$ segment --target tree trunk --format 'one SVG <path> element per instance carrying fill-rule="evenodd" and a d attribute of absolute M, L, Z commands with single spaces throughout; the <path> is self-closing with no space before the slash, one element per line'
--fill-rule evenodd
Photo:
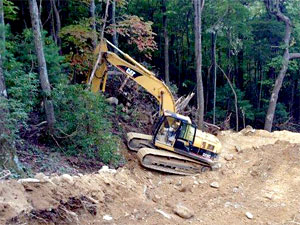
<path fill-rule="evenodd" d="M 3 65 L 3 57 L 5 49 L 5 30 L 4 15 L 3 0 L 0 0 L 0 97 L 4 97 L 7 98 L 7 93 L 4 76 Z"/>
<path fill-rule="evenodd" d="M 95 8 L 95 0 L 91 0 L 90 5 L 90 9 L 89 7 L 90 12 L 90 16 L 92 21 L 92 27 L 93 37 L 92 44 L 94 49 L 95 49 L 97 45 L 97 41 L 96 26 Z"/>
<path fill-rule="evenodd" d="M 296 58 L 300 58 L 300 53 L 294 53 L 290 54 L 289 51 L 289 46 L 291 35 L 291 31 L 292 24 L 289 18 L 282 13 L 280 7 L 280 1 L 278 0 L 264 0 L 265 5 L 268 11 L 274 15 L 281 21 L 285 23 L 285 29 L 284 42 L 285 48 L 283 57 L 282 62 L 282 66 L 278 76 L 276 79 L 274 87 L 272 91 L 272 92 L 266 117 L 264 129 L 270 132 L 271 132 L 272 128 L 273 121 L 278 98 L 278 95 L 283 83 L 284 78 L 288 69 L 289 61 Z"/>
<path fill-rule="evenodd" d="M 286 74 L 286 72 L 288 68 L 289 60 L 289 56 L 288 49 L 286 49 L 283 58 L 282 63 L 282 67 L 278 76 L 275 83 L 271 96 L 269 103 L 269 105 L 265 121 L 265 124 L 264 129 L 270 132 L 271 132 L 272 128 L 273 121 L 275 113 L 276 106 L 279 92 L 282 86 L 283 80 Z"/>
<path fill-rule="evenodd" d="M 118 40 L 116 28 L 116 4 L 115 0 L 113 0 L 112 3 L 112 16 L 113 32 L 113 43 L 117 48 L 118 46 Z M 114 48 L 114 52 L 117 53 L 117 49 Z"/>
<path fill-rule="evenodd" d="M 195 44 L 196 66 L 197 88 L 197 118 L 199 130 L 203 128 L 204 114 L 204 92 L 203 88 L 202 71 L 202 44 L 201 40 L 202 24 L 201 20 L 202 18 L 202 11 L 204 4 L 205 0 L 194 0 L 195 20 L 194 19 L 195 39 Z"/>
<path fill-rule="evenodd" d="M 55 121 L 54 109 L 52 100 L 51 99 L 51 90 L 49 81 L 48 76 L 47 67 L 44 54 L 43 43 L 41 32 L 39 24 L 39 16 L 37 4 L 36 0 L 29 0 L 29 4 L 31 20 L 33 33 L 34 35 L 34 41 L 37 57 L 39 69 L 39 78 L 42 90 L 44 106 L 45 108 L 46 118 L 48 125 L 49 132 L 52 133 Z"/>
<path fill-rule="evenodd" d="M 244 90 L 243 88 L 244 80 L 243 76 L 244 78 L 243 63 L 243 49 L 240 51 L 239 52 L 237 56 L 237 65 L 238 63 L 237 72 L 237 87 L 241 90 L 243 91 Z M 255 76 L 256 78 L 256 75 Z"/>
<path fill-rule="evenodd" d="M 239 122 L 238 107 L 238 102 L 237 95 L 234 89 L 232 82 L 230 80 L 229 76 L 227 76 L 223 69 L 218 65 L 218 67 L 221 71 L 227 80 L 230 87 L 234 95 L 235 110 L 236 112 L 236 131 L 238 131 L 239 127 Z"/>
<path fill-rule="evenodd" d="M 59 35 L 61 28 L 61 22 L 59 12 L 56 6 L 56 4 L 55 0 L 51 0 L 51 2 L 53 9 L 55 17 L 56 22 L 55 31 L 55 39 L 57 40 L 57 44 L 60 50 L 59 52 L 61 56 L 62 55 L 61 48 L 61 40 L 59 36 Z"/>
<path fill-rule="evenodd" d="M 211 34 L 212 48 L 212 58 L 211 56 L 212 64 L 212 72 L 214 81 L 213 84 L 214 85 L 213 90 L 213 124 L 217 123 L 216 122 L 215 116 L 216 112 L 216 85 L 217 81 L 216 66 L 216 42 L 217 36 L 216 32 L 214 32 Z"/>
<path fill-rule="evenodd" d="M 170 87 L 169 69 L 169 45 L 168 28 L 168 22 L 166 12 L 167 12 L 166 5 L 166 0 L 162 0 L 162 4 L 163 22 L 163 27 L 164 33 L 163 31 L 164 39 L 164 67 L 165 77 L 165 81 L 168 87 L 169 85 Z"/>

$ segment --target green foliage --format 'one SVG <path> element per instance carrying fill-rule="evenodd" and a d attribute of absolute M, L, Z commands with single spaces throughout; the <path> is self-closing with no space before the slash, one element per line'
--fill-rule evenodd
<path fill-rule="evenodd" d="M 23 68 L 23 64 L 17 61 L 12 57 L 8 57 L 9 60 L 6 61 L 5 66 L 6 70 L 5 71 L 5 75 L 8 94 L 9 97 L 23 104 L 22 107 L 24 112 L 28 113 L 32 111 L 34 106 L 38 103 L 38 89 L 39 85 L 38 83 L 37 74 L 32 72 L 26 73 Z"/>
<path fill-rule="evenodd" d="M 63 47 L 67 48 L 71 44 L 70 54 L 71 53 L 75 54 L 78 50 L 81 54 L 83 54 L 85 50 L 90 48 L 90 51 L 92 51 L 91 46 L 93 35 L 92 31 L 90 27 L 88 27 L 86 23 L 81 23 L 79 24 L 71 25 L 63 27 L 60 33 L 60 37 L 62 38 L 63 42 Z"/>
<path fill-rule="evenodd" d="M 7 110 L 6 113 L 1 112 L 2 114 L 2 120 L 0 123 L 1 126 L 3 126 L 11 132 L 9 133 L 5 133 L 5 132 L 0 134 L 0 139 L 4 139 L 5 140 L 9 143 L 14 146 L 17 141 L 20 141 L 19 134 L 19 129 L 21 125 L 26 127 L 26 121 L 28 117 L 27 113 L 24 110 L 24 103 L 23 105 L 20 101 L 13 99 L 8 99 L 1 97 L 0 98 L 0 109 L 3 109 Z"/>
<path fill-rule="evenodd" d="M 83 86 L 79 85 L 67 85 L 61 84 L 54 89 L 53 96 L 55 104 L 56 120 L 57 120 L 56 127 L 56 137 L 60 146 L 66 154 L 73 155 L 84 155 L 87 157 L 100 159 L 105 163 L 117 161 L 118 157 L 117 151 L 119 139 L 111 133 L 112 126 L 108 119 L 110 114 L 110 108 L 101 94 L 94 94 L 89 91 L 85 90 Z"/>
<path fill-rule="evenodd" d="M 37 58 L 35 52 L 35 48 L 33 40 L 33 32 L 29 29 L 25 29 L 22 34 L 15 37 L 12 37 L 12 41 L 18 43 L 18 45 L 11 45 L 11 50 L 16 57 L 16 60 L 23 63 L 23 66 L 26 72 L 34 72 L 38 73 L 38 67 Z M 44 47 L 44 51 L 47 67 L 50 84 L 54 85 L 61 82 L 61 81 L 66 79 L 66 76 L 64 74 L 65 70 L 68 68 L 68 64 L 65 63 L 65 57 L 59 55 L 59 49 L 51 38 L 47 36 L 47 32 L 43 32 Z M 22 49 L 22 52 L 19 50 Z"/>
<path fill-rule="evenodd" d="M 16 7 L 12 1 L 8 0 L 4 0 L 3 2 L 4 8 L 4 14 L 6 19 L 15 20 L 17 19 L 18 7 Z"/>

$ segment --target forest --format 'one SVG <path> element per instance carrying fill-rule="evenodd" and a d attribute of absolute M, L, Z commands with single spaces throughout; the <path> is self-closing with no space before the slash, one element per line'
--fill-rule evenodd
<path fill-rule="evenodd" d="M 120 109 L 113 110 L 106 100 L 107 94 L 100 93 L 95 95 L 89 91 L 87 80 L 93 69 L 95 62 L 94 50 L 104 37 L 150 70 L 169 87 L 176 96 L 186 96 L 192 92 L 196 93 L 189 103 L 189 108 L 185 113 L 190 115 L 199 128 L 203 128 L 204 121 L 225 129 L 232 129 L 238 131 L 249 125 L 257 129 L 264 129 L 268 131 L 281 130 L 300 132 L 300 1 L 294 0 L 115 0 L 0 0 L 0 168 L 9 169 L 16 174 L 24 174 L 24 169 L 18 159 L 17 154 L 24 151 L 35 152 L 36 146 L 61 152 L 66 155 L 75 155 L 98 159 L 105 164 L 119 163 L 121 159 L 117 149 L 122 137 L 115 134 L 116 124 L 115 118 L 125 113 Z M 117 79 L 122 83 L 127 79 L 123 76 L 111 78 L 110 84 Z M 118 84 L 114 83 L 114 87 L 119 88 Z"/>

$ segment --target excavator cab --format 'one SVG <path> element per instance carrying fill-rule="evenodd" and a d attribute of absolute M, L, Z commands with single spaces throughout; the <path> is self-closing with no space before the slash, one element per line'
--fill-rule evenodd
<path fill-rule="evenodd" d="M 196 132 L 196 126 L 191 123 L 189 118 L 178 114 L 166 111 L 160 119 L 153 137 L 153 143 L 156 147 L 166 149 L 172 151 L 175 149 L 179 149 L 184 151 L 189 152 L 193 144 L 195 138 Z"/>

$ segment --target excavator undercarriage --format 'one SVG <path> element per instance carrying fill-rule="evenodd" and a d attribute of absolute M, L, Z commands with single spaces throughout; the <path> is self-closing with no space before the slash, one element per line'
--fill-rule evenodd
<path fill-rule="evenodd" d="M 137 152 L 137 156 L 139 161 L 141 165 L 147 168 L 164 172 L 173 174 L 182 175 L 191 175 L 207 171 L 216 168 L 216 162 L 204 158 L 203 157 L 201 161 L 185 156 L 183 151 L 178 149 L 175 153 L 169 151 L 163 150 L 157 148 L 152 144 L 153 136 L 140 133 L 129 132 L 127 135 L 127 142 L 128 148 L 132 151 Z"/>

